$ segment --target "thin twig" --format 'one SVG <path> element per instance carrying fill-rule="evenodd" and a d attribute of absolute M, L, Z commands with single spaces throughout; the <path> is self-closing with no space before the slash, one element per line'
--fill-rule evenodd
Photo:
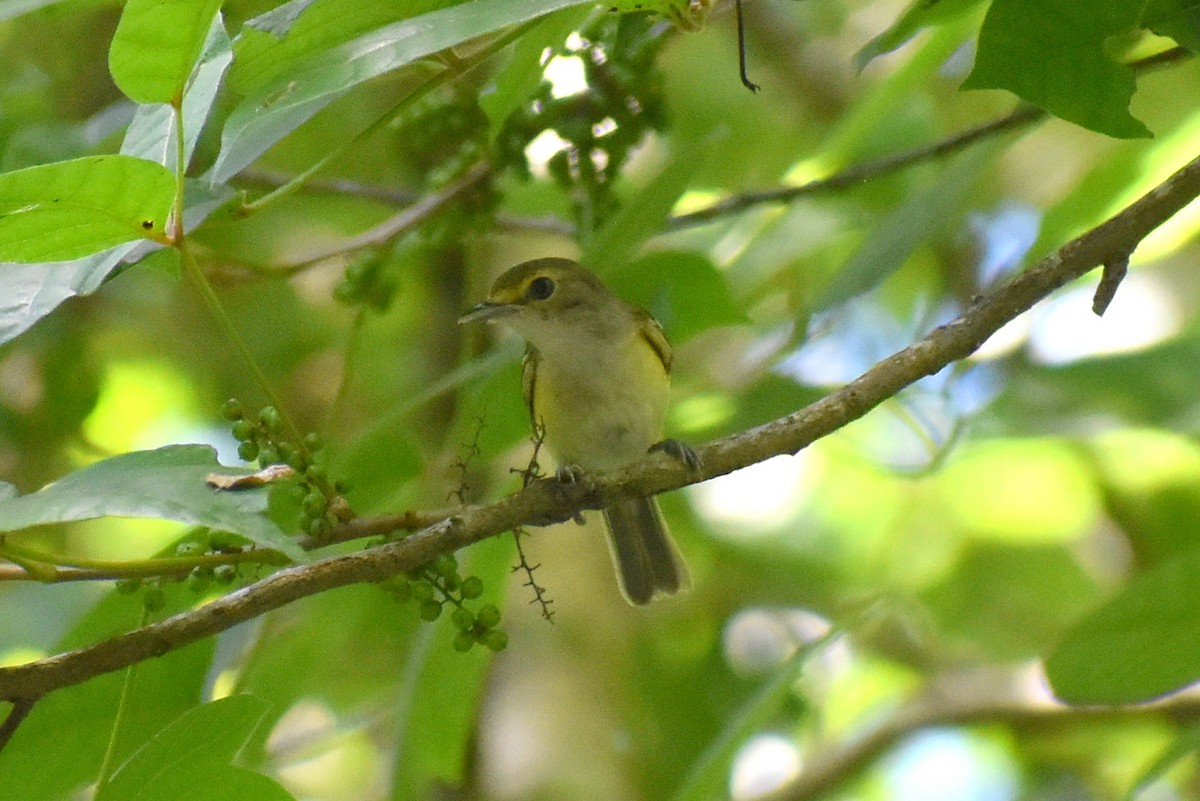
<path fill-rule="evenodd" d="M 0 751 L 5 747 L 40 698 L 35 696 L 27 698 L 20 698 L 13 700 L 12 707 L 0 727 Z"/>
<path fill-rule="evenodd" d="M 778 455 L 794 453 L 863 415 L 918 380 L 972 354 L 991 335 L 1057 289 L 1117 255 L 1131 252 L 1144 237 L 1200 195 L 1200 161 L 1198 157 L 1112 218 L 1075 239 L 996 290 L 981 297 L 959 317 L 884 360 L 853 381 L 795 413 L 696 449 L 703 466 L 698 472 L 659 452 L 619 470 L 587 475 L 569 485 L 551 479 L 541 480 L 493 504 L 433 512 L 351 520 L 334 527 L 339 536 L 390 533 L 423 519 L 441 518 L 412 536 L 352 554 L 335 556 L 285 569 L 201 607 L 86 647 L 16 666 L 0 668 L 0 698 L 14 701 L 33 698 L 171 651 L 307 596 L 350 584 L 379 582 L 473 543 L 531 523 L 569 519 L 583 510 L 605 508 L 622 499 L 655 494 L 723 475 Z"/>
<path fill-rule="evenodd" d="M 921 162 L 935 159 L 963 149 L 982 140 L 1028 125 L 1045 117 L 1046 113 L 1035 106 L 1021 106 L 1010 114 L 966 130 L 945 139 L 849 167 L 825 178 L 811 181 L 799 186 L 777 188 L 737 195 L 698 210 L 669 218 L 666 223 L 667 229 L 674 230 L 703 224 L 723 216 L 740 212 L 762 205 L 790 203 L 800 198 L 825 192 L 843 190 L 901 170 Z"/>
<path fill-rule="evenodd" d="M 457 200 L 461 196 L 489 178 L 492 174 L 490 165 L 480 161 L 455 181 L 435 193 L 426 196 L 370 229 L 362 233 L 310 254 L 276 266 L 280 271 L 299 271 L 332 257 L 384 245 L 397 239 L 414 230 Z"/>

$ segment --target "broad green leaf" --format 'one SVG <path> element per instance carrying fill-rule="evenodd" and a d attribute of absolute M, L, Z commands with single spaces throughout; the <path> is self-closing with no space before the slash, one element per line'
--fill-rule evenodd
<path fill-rule="evenodd" d="M 18 336 L 71 297 L 87 295 L 96 291 L 112 273 L 123 264 L 138 261 L 153 249 L 148 242 L 129 242 L 99 254 L 69 261 L 0 264 L 0 345 Z M 185 189 L 185 229 L 191 231 L 208 216 L 235 197 L 233 190 L 225 186 L 209 187 L 206 182 L 188 180 Z"/>
<path fill-rule="evenodd" d="M 1156 34 L 1173 38 L 1178 44 L 1191 50 L 1193 54 L 1200 51 L 1200 5 L 1193 0 L 1148 0 L 1142 19 L 1142 25 Z"/>
<path fill-rule="evenodd" d="M 0 344 L 16 337 L 71 297 L 90 294 L 98 289 L 111 273 L 122 264 L 136 260 L 147 251 L 138 249 L 146 243 L 131 242 L 105 252 L 69 261 L 0 264 Z M 213 107 L 223 74 L 232 56 L 228 38 L 218 15 L 214 22 L 199 65 L 184 97 L 185 158 L 190 158 L 196 142 Z M 121 149 L 121 154 L 158 162 L 173 171 L 176 156 L 175 127 L 177 120 L 171 108 L 160 103 L 139 106 L 127 130 Z M 213 190 L 205 183 L 189 181 L 185 185 L 185 230 L 190 232 L 214 210 L 232 197 L 232 191 L 224 187 Z"/>
<path fill-rule="evenodd" d="M 180 101 L 221 4 L 221 0 L 127 0 L 111 44 L 109 54 L 109 68 L 115 82 L 124 94 L 139 103 L 171 103 Z"/>
<path fill-rule="evenodd" d="M 890 26 L 883 32 L 876 36 L 855 55 L 855 62 L 859 70 L 863 69 L 874 59 L 891 52 L 904 45 L 924 29 L 958 18 L 980 6 L 981 0 L 942 0 L 938 2 L 929 2 L 929 0 L 913 0 L 906 11 Z"/>
<path fill-rule="evenodd" d="M 1108 38 L 1138 29 L 1142 4 L 1119 0 L 1093 0 L 1087 4 L 1073 0 L 993 0 L 980 33 L 974 70 L 963 84 L 963 89 L 1006 89 L 1065 120 L 1116 138 L 1148 137 L 1151 132 L 1128 112 L 1135 86 L 1133 71 L 1111 59 L 1104 49 Z"/>
<path fill-rule="evenodd" d="M 107 155 L 81 158 L 0 174 L 0 260 L 24 262 L 71 260 L 104 251 L 117 245 L 162 234 L 174 197 L 175 179 L 171 172 L 154 162 L 122 155 Z"/>
<path fill-rule="evenodd" d="M 131 677 L 115 743 L 110 744 L 126 674 L 122 670 L 101 675 L 81 684 L 59 690 L 41 699 L 0 754 L 0 798 L 27 801 L 57 801 L 79 797 L 83 787 L 94 784 L 105 753 L 111 747 L 118 764 L 180 714 L 200 703 L 215 648 L 215 639 L 208 638 L 139 665 Z M 142 596 L 112 590 L 99 601 L 53 649 L 60 653 L 112 638 L 141 624 L 145 617 Z M 162 585 L 167 600 L 161 616 L 178 613 L 195 605 L 196 597 L 184 584 L 170 583 Z"/>
<path fill-rule="evenodd" d="M 678 344 L 709 328 L 746 323 L 747 319 L 732 299 L 724 277 L 707 257 L 695 252 L 663 251 L 649 254 L 608 272 L 606 276 L 619 294 L 645 308 L 661 323 L 672 342 Z"/>
<path fill-rule="evenodd" d="M 457 4 L 464 0 L 411 0 L 401 3 L 390 0 L 292 0 L 246 22 L 235 42 L 236 60 L 229 74 L 230 85 L 239 95 L 248 95 L 283 80 L 314 53 L 330 49 L 392 23 L 411 18 Z"/>
<path fill-rule="evenodd" d="M 189 159 L 212 110 L 222 78 L 232 59 L 231 42 L 218 13 L 212 20 L 204 46 L 183 99 L 184 152 L 185 162 Z M 174 170 L 177 149 L 176 130 L 178 118 L 171 106 L 160 103 L 147 103 L 140 105 L 126 132 L 121 149 L 123 154 L 149 159 Z"/>
<path fill-rule="evenodd" d="M 1200 681 L 1200 653 L 1195 644 L 1200 641 L 1200 587 L 1195 579 L 1200 573 L 1200 553 L 1195 551 L 1166 562 L 1132 579 L 1118 595 L 1089 614 L 1073 626 L 1045 661 L 1046 672 L 1056 696 L 1070 703 L 1121 704 L 1146 701 Z"/>
<path fill-rule="evenodd" d="M 478 644 L 466 653 L 458 653 L 451 647 L 456 628 L 444 617 L 435 625 L 422 626 L 401 676 L 401 698 L 397 715 L 397 744 L 393 785 L 390 797 L 396 801 L 427 797 L 437 785 L 459 786 L 468 765 L 483 694 L 483 685 L 493 658 L 493 653 Z M 462 574 L 480 576 L 488 590 L 473 608 L 477 610 L 484 603 L 502 604 L 501 598 L 512 563 L 512 545 L 508 538 L 495 538 L 472 545 Z"/>
<path fill-rule="evenodd" d="M 465 41 L 569 7 L 590 4 L 590 0 L 475 0 L 469 3 L 442 9 L 384 26 L 337 46 L 311 51 L 302 58 L 289 63 L 289 69 L 274 80 L 251 91 L 232 111 L 223 132 L 221 152 L 210 176 L 216 182 L 227 180 L 343 93 L 368 80 Z"/>
<path fill-rule="evenodd" d="M 211 472 L 241 474 L 251 471 L 219 465 L 213 448 L 202 445 L 174 445 L 155 450 L 128 453 L 100 461 L 68 475 L 36 492 L 0 501 L 0 532 L 14 532 L 35 526 L 108 517 L 149 518 L 171 520 L 241 534 L 261 546 L 276 549 L 299 561 L 306 557 L 297 544 L 263 515 L 266 505 L 266 492 L 258 489 L 220 492 L 207 485 L 205 479 Z"/>
<path fill-rule="evenodd" d="M 214 797 L 209 780 L 234 787 L 245 784 L 253 774 L 230 766 L 267 714 L 267 702 L 248 695 L 235 695 L 192 708 L 171 722 L 140 748 L 113 774 L 111 781 L 97 792 L 96 801 L 168 801 L 185 797 L 190 790 L 203 785 L 206 800 Z M 277 797 L 289 797 L 280 787 Z M 233 776 L 221 776 L 232 770 Z"/>

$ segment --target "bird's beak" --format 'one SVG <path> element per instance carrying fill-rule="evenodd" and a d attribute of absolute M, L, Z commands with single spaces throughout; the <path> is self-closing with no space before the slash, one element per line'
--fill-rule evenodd
<path fill-rule="evenodd" d="M 458 318 L 458 323 L 463 324 L 478 321 L 488 321 L 509 315 L 517 311 L 518 305 L 485 301 L 471 308 Z"/>

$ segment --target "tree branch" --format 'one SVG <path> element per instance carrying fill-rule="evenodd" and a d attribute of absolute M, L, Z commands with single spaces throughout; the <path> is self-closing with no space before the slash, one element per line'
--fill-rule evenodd
<path fill-rule="evenodd" d="M 794 414 L 700 447 L 701 470 L 691 471 L 669 456 L 657 452 L 620 470 L 593 475 L 568 486 L 544 479 L 489 506 L 468 506 L 404 539 L 352 554 L 287 568 L 204 606 L 87 647 L 18 666 L 0 669 L 0 697 L 14 702 L 25 701 L 168 652 L 217 633 L 303 597 L 353 583 L 376 582 L 429 562 L 436 556 L 522 526 L 568 519 L 583 509 L 602 508 L 621 498 L 658 493 L 722 475 L 780 454 L 793 453 L 867 413 L 905 387 L 971 354 L 992 334 L 1058 288 L 1100 265 L 1131 253 L 1146 235 L 1200 195 L 1200 158 L 1196 159 L 1114 217 L 1070 242 L 999 289 L 979 298 L 963 315 L 879 363 L 847 385 Z M 359 534 L 377 533 L 404 522 L 404 516 L 356 520 L 342 525 Z"/>
<path fill-rule="evenodd" d="M 1043 698 L 1031 698 L 1028 692 L 1008 686 L 996 691 L 995 684 L 998 677 L 992 675 L 985 681 L 976 681 L 966 695 L 961 688 L 952 693 L 958 698 L 945 698 L 935 683 L 928 692 L 900 710 L 889 719 L 859 736 L 840 743 L 818 744 L 811 749 L 813 757 L 798 777 L 765 797 L 763 801 L 810 801 L 840 787 L 865 770 L 900 741 L 921 730 L 941 726 L 968 726 L 978 724 L 1001 724 L 1013 729 L 1040 730 L 1077 726 L 1098 721 L 1165 720 L 1186 724 L 1200 719 L 1200 695 L 1182 694 L 1156 703 L 1113 707 L 1071 707 Z"/>

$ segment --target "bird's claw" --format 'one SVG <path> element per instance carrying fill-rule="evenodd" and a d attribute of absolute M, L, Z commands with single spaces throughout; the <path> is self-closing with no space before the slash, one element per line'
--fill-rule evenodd
<path fill-rule="evenodd" d="M 679 440 L 669 438 L 650 446 L 649 452 L 661 451 L 666 453 L 684 464 L 693 472 L 701 470 L 701 460 L 692 448 Z"/>

